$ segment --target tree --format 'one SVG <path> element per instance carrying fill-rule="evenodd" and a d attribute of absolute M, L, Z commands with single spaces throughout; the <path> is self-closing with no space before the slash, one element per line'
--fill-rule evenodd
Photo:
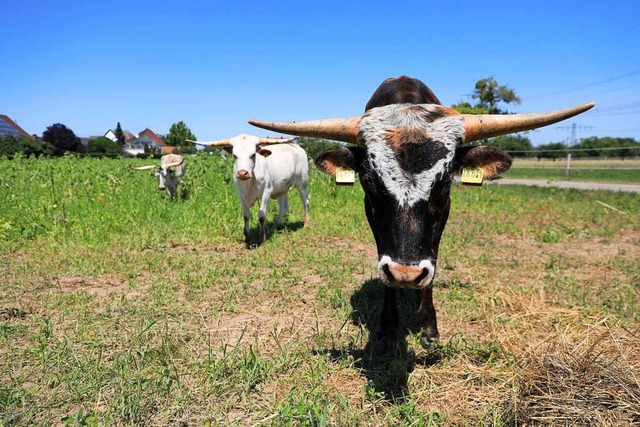
<path fill-rule="evenodd" d="M 557 158 L 561 158 L 566 157 L 568 152 L 566 144 L 559 142 L 555 143 L 550 143 L 541 145 L 537 147 L 537 154 L 539 158 L 550 158 L 555 161 Z"/>
<path fill-rule="evenodd" d="M 331 148 L 340 146 L 341 144 L 333 141 L 323 140 L 325 139 L 311 138 L 304 137 L 299 139 L 299 144 L 305 151 L 310 159 L 313 159 L 328 149 Z"/>
<path fill-rule="evenodd" d="M 530 157 L 533 153 L 529 150 L 534 150 L 530 140 L 526 136 L 518 135 L 506 135 L 489 139 L 488 144 L 496 147 L 515 157 Z"/>
<path fill-rule="evenodd" d="M 187 140 L 191 140 L 196 141 L 197 139 L 195 135 L 191 131 L 184 122 L 180 121 L 181 122 L 175 123 L 171 126 L 168 134 L 161 137 L 167 145 L 172 146 L 193 146 L 193 144 L 186 141 Z"/>
<path fill-rule="evenodd" d="M 95 157 L 118 157 L 122 155 L 122 146 L 117 143 L 106 137 L 100 137 L 93 140 L 90 140 L 88 144 L 87 151 L 88 154 Z"/>
<path fill-rule="evenodd" d="M 17 154 L 22 154 L 26 156 L 35 155 L 35 156 L 46 155 L 52 155 L 54 151 L 54 147 L 49 143 L 37 138 L 32 138 L 22 135 L 17 136 L 11 135 L 0 135 L 0 157 L 4 156 L 11 157 L 15 156 Z"/>
<path fill-rule="evenodd" d="M 57 123 L 48 127 L 41 138 L 54 146 L 54 155 L 63 155 L 66 151 L 77 152 L 83 152 L 84 150 L 80 140 L 74 133 L 73 131 L 62 124 Z"/>
<path fill-rule="evenodd" d="M 118 122 L 115 130 L 114 133 L 116 137 L 116 143 L 120 145 L 120 147 L 123 147 L 125 143 L 125 136 L 123 130 L 122 130 L 120 122 Z"/>
<path fill-rule="evenodd" d="M 474 91 L 471 97 L 477 101 L 475 105 L 462 101 L 452 107 L 461 113 L 480 114 L 507 114 L 508 111 L 499 107 L 499 103 L 510 104 L 520 104 L 521 100 L 517 95 L 514 90 L 499 84 L 493 77 L 489 77 L 476 82 Z"/>
<path fill-rule="evenodd" d="M 622 158 L 634 156 L 639 152 L 640 147 L 640 143 L 636 142 L 633 138 L 596 137 L 583 138 L 575 147 L 588 150 L 578 152 L 575 154 L 585 157 L 620 157 Z M 618 147 L 622 147 L 616 150 L 612 149 L 603 150 L 603 148 L 615 148 Z M 635 147 L 633 148 L 621 148 L 623 147 Z"/>

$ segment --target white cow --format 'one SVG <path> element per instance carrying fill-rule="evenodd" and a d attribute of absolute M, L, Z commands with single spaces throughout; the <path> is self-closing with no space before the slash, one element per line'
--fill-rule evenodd
<path fill-rule="evenodd" d="M 177 191 L 179 179 L 183 177 L 186 171 L 186 167 L 183 156 L 174 154 L 168 154 L 161 157 L 161 162 L 160 166 L 154 165 L 150 165 L 134 168 L 137 170 L 154 170 L 154 174 L 158 181 L 158 190 L 166 190 L 170 198 L 177 196 Z"/>
<path fill-rule="evenodd" d="M 249 235 L 250 208 L 256 201 L 260 200 L 259 216 L 261 242 L 266 238 L 265 223 L 269 199 L 278 199 L 279 209 L 276 225 L 280 226 L 288 208 L 287 192 L 294 184 L 301 197 L 305 211 L 304 227 L 309 226 L 309 208 L 310 198 L 308 190 L 308 159 L 306 153 L 300 146 L 288 143 L 295 139 L 259 138 L 255 136 L 242 134 L 233 138 L 210 142 L 194 142 L 201 145 L 221 147 L 234 156 L 234 167 L 233 178 L 242 207 L 244 220 L 244 241 L 248 241 Z"/>

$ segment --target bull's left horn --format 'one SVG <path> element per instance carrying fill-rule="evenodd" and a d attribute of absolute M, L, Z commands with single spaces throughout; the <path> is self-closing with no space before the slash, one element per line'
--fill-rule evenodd
<path fill-rule="evenodd" d="M 141 171 L 146 170 L 150 170 L 155 168 L 158 166 L 152 165 L 145 165 L 147 166 L 136 167 L 133 169 Z"/>
<path fill-rule="evenodd" d="M 357 144 L 358 124 L 362 116 L 348 118 L 340 118 L 288 123 L 278 122 L 267 122 L 256 120 L 249 120 L 248 123 L 254 126 L 269 130 L 291 135 L 306 137 L 319 138 L 342 141 L 348 143 Z"/>
<path fill-rule="evenodd" d="M 553 124 L 577 115 L 582 113 L 594 107 L 595 103 L 592 102 L 570 108 L 544 113 L 520 114 L 497 115 L 481 114 L 477 115 L 469 114 L 462 114 L 465 122 L 465 142 L 468 143 L 484 139 L 537 128 Z"/>

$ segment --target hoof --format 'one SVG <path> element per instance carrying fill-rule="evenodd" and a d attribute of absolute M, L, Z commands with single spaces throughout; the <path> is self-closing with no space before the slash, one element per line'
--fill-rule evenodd
<path fill-rule="evenodd" d="M 427 350 L 428 351 L 434 351 L 439 349 L 438 340 L 438 338 L 434 338 L 424 336 L 420 338 L 420 343 L 423 349 Z"/>

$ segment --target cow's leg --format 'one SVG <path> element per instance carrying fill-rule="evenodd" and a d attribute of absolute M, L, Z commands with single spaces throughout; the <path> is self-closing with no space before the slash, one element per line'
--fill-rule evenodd
<path fill-rule="evenodd" d="M 310 195 L 307 187 L 308 185 L 308 181 L 301 182 L 296 185 L 297 189 L 300 195 L 305 210 L 304 227 L 308 227 L 310 220 L 309 214 L 310 200 Z"/>
<path fill-rule="evenodd" d="M 266 218 L 271 191 L 265 190 L 262 195 L 259 212 L 258 215 L 260 227 L 260 242 L 266 241 Z"/>
<path fill-rule="evenodd" d="M 288 210 L 288 197 L 286 193 L 285 193 L 278 198 L 279 208 L 278 216 L 276 220 L 276 226 L 279 227 L 282 225 L 282 221 Z"/>
<path fill-rule="evenodd" d="M 250 227 L 250 208 L 244 203 L 242 203 L 243 216 L 244 220 L 244 226 L 243 241 L 248 243 L 249 239 Z"/>
<path fill-rule="evenodd" d="M 421 290 L 421 295 L 418 315 L 421 332 L 421 344 L 425 349 L 438 343 L 439 333 L 437 327 L 436 311 L 433 303 L 432 292 L 433 291 L 432 287 L 428 287 Z"/>
<path fill-rule="evenodd" d="M 385 287 L 384 303 L 381 315 L 379 328 L 377 336 L 378 340 L 383 346 L 384 349 L 390 350 L 395 347 L 398 340 L 399 317 L 396 300 L 396 294 L 397 292 L 395 288 Z"/>

